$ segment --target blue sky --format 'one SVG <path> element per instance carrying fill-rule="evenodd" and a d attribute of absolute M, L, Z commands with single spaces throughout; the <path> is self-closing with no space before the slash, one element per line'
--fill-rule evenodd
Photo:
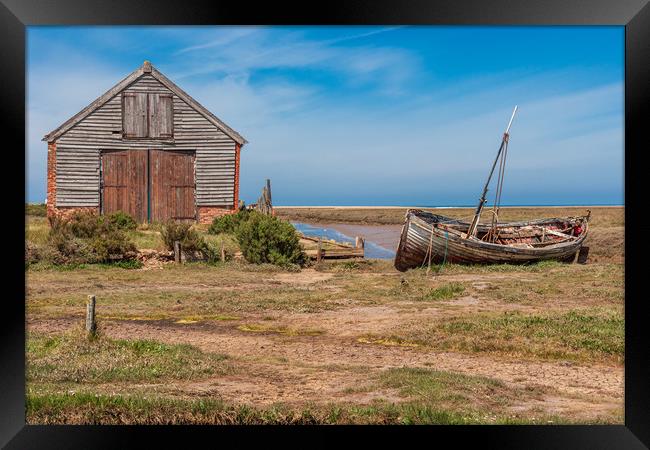
<path fill-rule="evenodd" d="M 47 144 L 40 139 L 147 60 L 251 142 L 242 149 L 240 197 L 249 204 L 257 199 L 266 178 L 271 178 L 275 205 L 475 205 L 515 103 L 520 108 L 512 126 L 502 204 L 624 204 L 624 27 L 518 27 L 392 26 L 270 27 L 195 26 L 189 27 L 29 27 L 27 39 L 27 201 L 45 201 Z"/>

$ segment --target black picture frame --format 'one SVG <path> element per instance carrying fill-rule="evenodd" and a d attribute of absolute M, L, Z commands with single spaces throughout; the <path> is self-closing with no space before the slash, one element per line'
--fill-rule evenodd
<path fill-rule="evenodd" d="M 513 0 L 482 1 L 476 0 L 402 0 L 328 1 L 321 6 L 302 3 L 212 1 L 208 2 L 156 0 L 135 1 L 65 0 L 56 2 L 45 0 L 0 0 L 0 52 L 2 64 L 0 75 L 4 156 L 14 160 L 6 163 L 2 183 L 6 205 L 4 209 L 8 236 L 24 236 L 24 223 L 7 217 L 24 217 L 24 196 L 16 186 L 25 180 L 25 160 L 16 149 L 25 148 L 25 63 L 26 25 L 80 25 L 323 24 L 560 25 L 623 25 L 625 29 L 625 218 L 626 224 L 641 224 L 625 235 L 625 295 L 626 351 L 625 374 L 625 424 L 618 426 L 475 426 L 395 427 L 221 427 L 177 426 L 170 427 L 32 426 L 25 425 L 25 282 L 26 272 L 16 263 L 5 264 L 0 382 L 0 444 L 10 448 L 82 448 L 149 447 L 177 442 L 193 447 L 198 439 L 207 439 L 210 445 L 246 444 L 253 435 L 275 436 L 279 430 L 303 442 L 306 447 L 342 439 L 351 430 L 385 443 L 410 444 L 403 438 L 411 438 L 425 444 L 451 442 L 454 447 L 470 444 L 474 447 L 507 449 L 540 448 L 648 448 L 650 443 L 648 329 L 643 312 L 642 270 L 648 243 L 640 238 L 649 227 L 643 217 L 643 156 L 648 140 L 641 117 L 647 117 L 650 101 L 650 6 L 646 0 L 607 1 Z M 25 252 L 19 238 L 5 240 L 9 246 L 12 260 Z M 315 441 L 307 432 L 317 432 L 321 436 Z"/>

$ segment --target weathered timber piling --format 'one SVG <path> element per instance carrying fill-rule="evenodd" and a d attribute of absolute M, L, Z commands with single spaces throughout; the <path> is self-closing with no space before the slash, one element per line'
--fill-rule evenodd
<path fill-rule="evenodd" d="M 359 248 L 363 249 L 365 246 L 365 242 L 364 238 L 360 237 L 361 236 L 356 236 L 355 241 L 355 248 L 359 249 Z"/>
<path fill-rule="evenodd" d="M 96 334 L 97 326 L 96 327 L 95 313 L 96 299 L 94 295 L 88 295 L 88 298 L 86 312 L 86 322 L 85 327 L 87 332 L 89 336 L 93 336 Z"/>
<path fill-rule="evenodd" d="M 318 240 L 318 245 L 316 258 L 317 262 L 320 262 L 322 257 L 322 239 L 320 236 Z"/>
<path fill-rule="evenodd" d="M 181 250 L 180 241 L 175 241 L 174 244 L 174 259 L 176 263 L 181 263 Z"/>
<path fill-rule="evenodd" d="M 273 215 L 273 211 L 271 193 L 271 184 L 270 179 L 266 179 L 266 185 L 263 187 L 261 195 L 254 207 L 256 209 L 260 212 L 267 215 Z"/>

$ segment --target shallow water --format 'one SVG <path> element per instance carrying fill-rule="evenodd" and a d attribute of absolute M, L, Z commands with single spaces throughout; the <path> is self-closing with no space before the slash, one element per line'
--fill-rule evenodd
<path fill-rule="evenodd" d="M 321 237 L 325 239 L 332 239 L 338 242 L 355 244 L 355 238 L 342 233 L 333 228 L 298 222 L 291 222 L 295 228 L 306 236 L 313 237 Z M 372 241 L 366 240 L 365 243 L 365 258 L 392 259 L 395 257 L 395 251 L 383 247 Z"/>

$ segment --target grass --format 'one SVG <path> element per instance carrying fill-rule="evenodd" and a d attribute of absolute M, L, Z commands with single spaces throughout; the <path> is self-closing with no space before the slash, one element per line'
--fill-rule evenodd
<path fill-rule="evenodd" d="M 421 345 L 419 343 L 410 341 L 397 337 L 393 336 L 386 338 L 377 337 L 369 336 L 362 336 L 357 339 L 357 342 L 368 344 L 376 344 L 388 346 L 411 347 L 418 347 Z"/>
<path fill-rule="evenodd" d="M 29 271 L 42 271 L 51 270 L 61 272 L 66 272 L 90 269 L 100 270 L 107 269 L 139 269 L 143 267 L 143 263 L 141 261 L 133 259 L 135 260 L 124 260 L 105 263 L 95 263 L 91 264 L 79 263 L 56 264 L 41 261 L 29 265 Z"/>
<path fill-rule="evenodd" d="M 388 272 L 388 262 L 372 262 L 356 270 L 341 271 L 335 268 L 320 270 L 334 274 L 328 281 L 309 285 L 296 285 L 276 281 L 276 275 L 288 272 L 276 266 L 259 266 L 234 262 L 211 266 L 203 264 L 169 265 L 160 270 L 140 271 L 90 265 L 83 268 L 29 270 L 27 276 L 28 312 L 52 317 L 79 314 L 89 293 L 96 293 L 100 307 L 97 314 L 123 318 L 147 316 L 178 320 L 191 316 L 203 321 L 214 315 L 239 316 L 243 314 L 270 311 L 299 312 L 317 312 L 364 305 L 401 304 L 405 302 L 427 306 L 426 295 L 443 296 L 460 289 L 459 283 L 464 286 L 463 294 L 479 298 L 487 307 L 492 302 L 527 305 L 544 310 L 580 306 L 622 308 L 624 289 L 623 268 L 619 265 L 555 265 L 523 267 L 502 273 L 508 277 L 492 279 L 491 273 L 477 268 L 466 268 L 466 272 L 455 271 L 427 277 L 425 271 Z M 471 279 L 475 274 L 477 281 L 488 280 L 486 289 L 477 289 Z M 467 281 L 454 281 L 455 276 L 469 277 Z M 375 272 L 377 267 L 385 272 Z"/>
<path fill-rule="evenodd" d="M 396 391 L 402 401 L 389 401 L 381 397 L 364 404 L 341 402 L 306 403 L 301 405 L 272 404 L 265 407 L 257 407 L 244 404 L 230 404 L 215 396 L 198 393 L 189 397 L 168 397 L 135 391 L 128 395 L 120 394 L 97 393 L 83 386 L 63 391 L 52 385 L 27 386 L 27 423 L 32 424 L 546 424 L 581 423 L 611 423 L 611 417 L 577 421 L 565 417 L 540 413 L 534 404 L 544 400 L 546 394 L 553 394 L 553 390 L 532 385 L 512 387 L 496 379 L 414 367 L 383 370 L 372 383 L 356 389 L 356 393 L 370 392 L 375 390 Z"/>
<path fill-rule="evenodd" d="M 204 353 L 190 345 L 169 345 L 149 340 L 124 340 L 101 337 L 91 340 L 87 339 L 80 327 L 65 334 L 54 336 L 30 333 L 27 340 L 27 383 L 62 383 L 93 384 L 115 382 L 146 382 L 172 380 L 193 380 L 226 373 L 232 370 L 224 355 Z"/>
<path fill-rule="evenodd" d="M 147 229 L 141 229 L 139 228 L 134 230 L 128 230 L 127 234 L 134 243 L 138 249 L 151 249 L 159 251 L 165 251 L 166 249 L 163 240 L 159 231 Z"/>
<path fill-rule="evenodd" d="M 463 293 L 465 291 L 465 287 L 462 283 L 456 282 L 450 282 L 442 285 L 436 288 L 432 289 L 424 296 L 423 300 L 445 300 L 450 299 L 458 295 Z"/>
<path fill-rule="evenodd" d="M 439 351 L 457 351 L 470 353 L 495 354 L 517 358 L 533 358 L 547 360 L 610 361 L 622 364 L 624 356 L 624 320 L 620 312 L 608 311 L 573 310 L 560 314 L 524 314 L 516 312 L 506 312 L 501 314 L 485 313 L 439 320 L 431 324 L 417 324 L 388 336 L 364 336 L 371 343 L 381 343 L 382 339 L 410 342 Z"/>
<path fill-rule="evenodd" d="M 237 327 L 240 331 L 259 333 L 268 333 L 285 335 L 290 336 L 315 336 L 324 334 L 325 331 L 313 329 L 298 329 L 282 326 L 276 326 L 260 324 L 243 324 Z"/>
<path fill-rule="evenodd" d="M 45 217 L 29 215 L 30 216 L 26 216 L 26 241 L 36 245 L 41 245 L 46 244 L 50 228 L 48 221 Z"/>
<path fill-rule="evenodd" d="M 26 401 L 27 423 L 32 424 L 136 424 L 159 425 L 194 424 L 213 425 L 228 425 L 279 424 L 283 425 L 348 424 L 554 424 L 572 423 L 572 421 L 557 416 L 539 415 L 533 419 L 511 414 L 495 414 L 490 411 L 477 412 L 473 411 L 461 412 L 445 409 L 439 406 L 417 403 L 398 404 L 382 402 L 366 405 L 337 404 L 305 406 L 296 408 L 278 403 L 265 408 L 258 408 L 245 405 L 229 405 L 217 399 L 175 399 L 117 395 L 101 395 L 85 392 L 80 393 L 38 394 L 28 393 Z M 598 419 L 588 423 L 602 423 Z"/>
<path fill-rule="evenodd" d="M 528 272 L 533 273 L 544 272 L 552 269 L 569 267 L 566 264 L 551 260 L 547 260 L 528 264 L 481 264 L 467 265 L 447 263 L 443 265 L 437 264 L 432 264 L 431 269 L 433 273 L 454 274 L 458 273 L 471 274 L 494 273 Z M 415 271 L 426 272 L 426 267 L 414 269 Z"/>
<path fill-rule="evenodd" d="M 400 396 L 408 398 L 412 402 L 425 405 L 434 405 L 445 410 L 458 412 L 466 414 L 470 413 L 493 412 L 501 415 L 507 412 L 508 407 L 533 399 L 542 400 L 547 389 L 533 386 L 519 387 L 509 387 L 501 381 L 491 378 L 479 376 L 471 376 L 452 372 L 409 367 L 387 369 L 381 375 L 379 381 L 380 387 L 398 390 Z"/>
<path fill-rule="evenodd" d="M 487 299 L 492 299 L 514 304 L 531 305 L 543 310 L 553 306 L 567 304 L 596 307 L 617 305 L 622 306 L 624 299 L 624 266 L 616 264 L 602 264 L 600 265 L 571 265 L 551 266 L 548 270 L 504 278 L 491 282 L 489 286 L 479 293 Z"/>

